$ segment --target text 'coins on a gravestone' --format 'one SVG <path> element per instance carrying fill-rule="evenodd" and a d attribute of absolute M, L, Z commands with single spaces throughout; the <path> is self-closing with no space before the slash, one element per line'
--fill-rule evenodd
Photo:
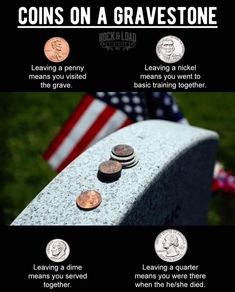
<path fill-rule="evenodd" d="M 118 180 L 120 178 L 122 169 L 122 165 L 118 161 L 108 160 L 103 162 L 99 165 L 97 177 L 104 182 L 110 182 Z"/>
<path fill-rule="evenodd" d="M 120 162 L 123 168 L 129 168 L 135 166 L 138 162 L 138 160 L 135 153 L 134 148 L 128 145 L 124 144 L 119 144 L 121 145 L 117 145 L 112 148 L 110 156 L 110 159 Z"/>
<path fill-rule="evenodd" d="M 76 202 L 77 206 L 81 209 L 87 210 L 91 210 L 98 207 L 101 204 L 102 198 L 100 193 L 94 190 L 88 190 L 83 192 L 77 197 Z"/>

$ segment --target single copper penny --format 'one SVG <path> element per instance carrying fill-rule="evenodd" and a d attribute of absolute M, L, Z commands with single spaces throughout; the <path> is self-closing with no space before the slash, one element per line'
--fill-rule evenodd
<path fill-rule="evenodd" d="M 99 206 L 102 200 L 100 193 L 94 190 L 89 190 L 84 192 L 83 192 L 77 197 L 76 202 L 79 208 L 80 207 L 82 209 L 90 210 L 95 208 Z"/>
<path fill-rule="evenodd" d="M 56 62 L 56 63 L 64 61 L 68 56 L 70 51 L 70 48 L 68 42 L 64 39 L 60 37 L 54 37 L 52 38 L 51 38 L 45 43 L 44 50 L 45 55 L 49 61 Z"/>
<path fill-rule="evenodd" d="M 99 171 L 101 174 L 108 175 L 114 175 L 120 173 L 122 169 L 122 164 L 117 161 L 112 160 L 108 160 L 103 162 L 99 165 Z"/>
<path fill-rule="evenodd" d="M 122 157 L 129 156 L 133 154 L 134 153 L 134 149 L 131 146 L 123 144 L 119 144 L 121 145 L 117 145 L 112 148 L 112 153 L 117 156 Z"/>

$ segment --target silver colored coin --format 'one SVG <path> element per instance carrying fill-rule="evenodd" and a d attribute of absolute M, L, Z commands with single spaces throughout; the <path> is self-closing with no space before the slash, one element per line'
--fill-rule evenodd
<path fill-rule="evenodd" d="M 166 63 L 175 63 L 179 61 L 183 56 L 185 52 L 185 47 L 183 43 L 179 38 L 175 36 L 170 35 L 164 37 L 159 40 L 156 46 L 156 51 L 158 58 L 162 61 Z"/>
<path fill-rule="evenodd" d="M 133 155 L 123 157 L 119 156 L 116 155 L 111 152 L 110 157 L 112 158 L 110 159 L 116 160 L 122 163 L 123 161 L 127 161 L 131 160 L 135 158 L 135 153 L 131 154 Z"/>
<path fill-rule="evenodd" d="M 46 247 L 46 253 L 49 259 L 54 262 L 61 262 L 67 259 L 70 253 L 70 248 L 67 242 L 61 239 L 54 239 L 49 242 Z"/>
<path fill-rule="evenodd" d="M 120 161 L 121 164 L 123 169 L 128 168 L 130 168 L 136 165 L 139 161 L 137 157 L 135 155 L 135 158 L 129 161 L 123 162 L 124 161 Z"/>
<path fill-rule="evenodd" d="M 139 162 L 137 158 L 136 158 L 133 163 L 132 163 L 128 165 L 123 166 L 124 170 L 126 168 L 130 168 L 133 167 Z"/>
<path fill-rule="evenodd" d="M 116 161 L 118 161 L 122 166 L 122 168 L 130 168 L 134 166 L 138 163 L 138 159 L 136 155 L 134 155 L 134 158 L 129 159 L 128 157 L 128 161 L 126 158 L 125 160 L 119 159 L 120 158 L 116 156 L 111 154 L 111 158 L 109 159 Z"/>
<path fill-rule="evenodd" d="M 157 237 L 154 244 L 155 251 L 158 256 L 158 257 L 167 262 L 175 262 L 181 259 L 185 254 L 187 250 L 188 246 L 187 241 L 185 237 L 180 231 L 173 229 L 168 229 L 163 231 L 157 236 Z"/>
<path fill-rule="evenodd" d="M 122 168 L 129 168 L 136 165 L 138 163 L 138 159 L 136 155 L 135 154 L 130 156 L 131 157 L 125 157 L 125 159 L 122 158 L 117 156 L 112 153 L 111 152 L 110 159 L 111 159 L 119 162 L 122 166 Z"/>
<path fill-rule="evenodd" d="M 123 162 L 125 161 L 120 161 L 120 163 L 121 163 L 123 167 L 130 165 L 132 165 L 136 160 L 136 158 L 133 159 L 129 161 L 127 161 Z"/>

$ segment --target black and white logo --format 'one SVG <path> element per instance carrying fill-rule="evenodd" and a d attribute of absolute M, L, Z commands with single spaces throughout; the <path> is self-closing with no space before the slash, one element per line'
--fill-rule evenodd
<path fill-rule="evenodd" d="M 158 256 L 163 260 L 169 262 L 174 262 L 179 260 L 185 255 L 188 246 L 187 241 L 185 237 L 180 231 L 173 229 L 167 229 L 159 234 L 156 239 L 154 244 L 155 250 Z"/>
<path fill-rule="evenodd" d="M 136 33 L 121 31 L 107 31 L 109 32 L 104 32 L 99 34 L 99 42 L 101 46 L 102 47 L 109 51 L 128 51 L 136 46 Z"/>
<path fill-rule="evenodd" d="M 159 40 L 156 47 L 156 51 L 158 58 L 162 61 L 166 63 L 173 63 L 177 62 L 183 57 L 185 50 L 184 44 L 183 43 L 178 37 L 169 35 L 164 37 Z"/>
<path fill-rule="evenodd" d="M 61 262 L 65 260 L 69 256 L 70 250 L 69 246 L 66 241 L 65 241 L 61 239 L 54 239 L 49 242 L 46 247 L 46 253 L 49 259 L 55 262 Z"/>

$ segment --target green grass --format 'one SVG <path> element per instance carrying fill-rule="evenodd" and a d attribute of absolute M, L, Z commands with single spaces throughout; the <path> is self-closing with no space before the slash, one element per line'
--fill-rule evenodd
<path fill-rule="evenodd" d="M 0 93 L 0 113 L 1 117 L 0 132 L 1 141 L 0 160 L 0 178 L 1 182 L 0 187 L 0 220 L 1 224 L 9 224 L 37 194 L 55 175 L 55 173 L 42 158 L 42 154 L 61 127 L 63 123 L 71 113 L 80 100 L 81 93 Z M 225 163 L 226 168 L 231 169 L 235 174 L 235 140 L 234 136 L 235 130 L 235 93 L 176 93 L 177 100 L 181 108 L 192 125 L 210 129 L 217 131 L 220 136 L 220 143 L 218 155 L 218 159 Z M 235 224 L 235 197 L 218 194 L 212 199 L 208 220 L 209 224 Z"/>
<path fill-rule="evenodd" d="M 1 145 L 0 162 L 1 167 L 0 174 L 1 181 L 0 192 L 0 205 L 1 223 L 5 224 L 9 224 L 32 199 L 56 174 L 43 159 L 42 154 L 58 131 L 63 123 L 71 113 L 80 100 L 81 93 L 5 93 L 0 95 L 1 122 L 0 131 L 0 135 L 2 139 Z"/>

